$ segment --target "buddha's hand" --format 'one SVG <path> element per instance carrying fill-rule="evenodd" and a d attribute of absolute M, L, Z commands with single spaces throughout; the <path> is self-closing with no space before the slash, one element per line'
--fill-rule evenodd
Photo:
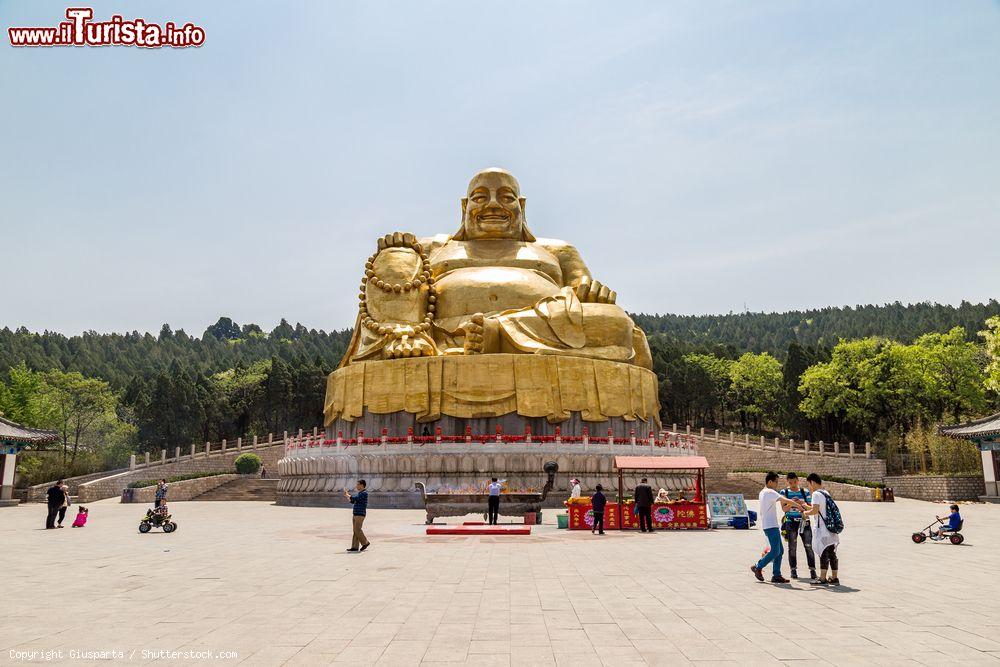
<path fill-rule="evenodd" d="M 391 339 L 385 346 L 384 353 L 387 358 L 395 358 L 429 356 L 436 354 L 436 348 L 433 342 L 425 333 L 417 331 L 414 326 L 403 324 L 394 325 L 393 331 L 389 335 Z"/>
<path fill-rule="evenodd" d="M 614 304 L 618 294 L 599 281 L 594 280 L 588 276 L 583 276 L 575 289 L 576 293 L 581 302 L 590 303 L 605 303 Z"/>
<path fill-rule="evenodd" d="M 377 246 L 379 251 L 383 250 L 390 247 L 408 247 L 413 248 L 414 245 L 419 246 L 415 237 L 412 233 L 394 232 L 396 233 L 387 234 L 377 240 Z"/>

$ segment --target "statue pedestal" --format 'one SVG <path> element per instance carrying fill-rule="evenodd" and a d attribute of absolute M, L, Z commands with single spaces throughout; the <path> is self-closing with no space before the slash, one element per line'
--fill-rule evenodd
<path fill-rule="evenodd" d="M 630 364 L 567 356 L 499 354 L 493 355 L 428 357 L 353 363 L 329 375 L 325 408 L 328 445 L 292 452 L 279 463 L 279 505 L 347 505 L 341 491 L 352 488 L 358 478 L 366 478 L 372 507 L 423 507 L 423 501 L 416 485 L 422 482 L 429 492 L 456 490 L 479 486 L 491 476 L 507 479 L 511 489 L 539 491 L 545 482 L 544 462 L 557 461 L 560 468 L 545 505 L 561 506 L 576 476 L 589 491 L 598 483 L 614 487 L 613 457 L 617 454 L 671 455 L 688 453 L 648 444 L 649 432 L 659 433 L 657 381 L 653 372 Z M 473 435 L 494 435 L 498 429 L 510 436 L 523 436 L 529 426 L 532 436 L 554 436 L 558 426 L 562 436 L 575 441 L 479 442 L 406 442 L 408 431 L 418 438 L 422 435 L 464 436 L 467 427 Z M 586 427 L 589 431 L 589 443 L 579 441 Z M 359 431 L 364 431 L 365 444 L 357 446 Z M 391 442 L 379 442 L 384 428 Z M 612 431 L 616 444 L 608 444 L 608 428 Z"/>
<path fill-rule="evenodd" d="M 433 435 L 438 426 L 445 435 L 461 435 L 469 427 L 474 434 L 494 434 L 498 425 L 505 434 L 523 434 L 526 426 L 536 435 L 553 435 L 558 425 L 564 435 L 581 435 L 585 426 L 593 437 L 604 437 L 610 427 L 617 438 L 627 438 L 633 428 L 639 438 L 659 429 L 658 383 L 654 372 L 630 364 L 570 356 L 513 354 L 429 357 L 352 363 L 329 374 L 324 413 L 328 436 L 355 437 L 360 429 L 369 437 L 377 437 L 385 427 L 390 436 L 405 436 L 410 427 L 418 436 L 426 429 Z"/>

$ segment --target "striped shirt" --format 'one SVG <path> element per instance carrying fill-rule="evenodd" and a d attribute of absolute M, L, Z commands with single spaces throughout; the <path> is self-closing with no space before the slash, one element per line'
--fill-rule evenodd
<path fill-rule="evenodd" d="M 350 497 L 350 501 L 353 505 L 353 515 L 358 516 L 365 516 L 368 502 L 368 494 L 365 489 Z"/>

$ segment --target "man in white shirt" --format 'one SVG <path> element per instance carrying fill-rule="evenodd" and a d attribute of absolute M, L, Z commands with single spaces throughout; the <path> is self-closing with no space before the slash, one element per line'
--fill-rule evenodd
<path fill-rule="evenodd" d="M 759 494 L 759 512 L 761 527 L 769 541 L 769 549 L 756 564 L 750 567 L 753 574 L 760 581 L 764 581 L 763 569 L 768 563 L 772 563 L 772 583 L 790 583 L 781 574 L 781 563 L 784 551 L 780 531 L 780 520 L 777 512 L 779 504 L 782 512 L 794 509 L 803 510 L 804 506 L 797 501 L 786 498 L 777 491 L 779 476 L 776 472 L 767 472 L 765 479 L 765 486 Z"/>
<path fill-rule="evenodd" d="M 497 525 L 501 490 L 506 480 L 499 480 L 494 476 L 488 486 L 488 525 Z"/>

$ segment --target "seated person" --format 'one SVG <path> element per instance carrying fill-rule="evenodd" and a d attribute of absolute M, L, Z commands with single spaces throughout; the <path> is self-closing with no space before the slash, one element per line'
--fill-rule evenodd
<path fill-rule="evenodd" d="M 157 507 L 153 510 L 153 514 L 164 517 L 168 515 L 169 511 L 166 502 L 164 501 Z"/>
<path fill-rule="evenodd" d="M 957 532 L 961 525 L 962 519 L 959 510 L 959 506 L 955 504 L 950 505 L 951 513 L 947 519 L 948 523 L 941 526 L 937 531 L 935 539 L 939 540 L 944 538 L 946 532 Z M 935 517 L 940 521 L 945 521 L 940 517 Z"/>
<path fill-rule="evenodd" d="M 670 502 L 670 498 L 668 492 L 664 488 L 660 488 L 655 499 L 654 503 L 666 503 Z"/>

